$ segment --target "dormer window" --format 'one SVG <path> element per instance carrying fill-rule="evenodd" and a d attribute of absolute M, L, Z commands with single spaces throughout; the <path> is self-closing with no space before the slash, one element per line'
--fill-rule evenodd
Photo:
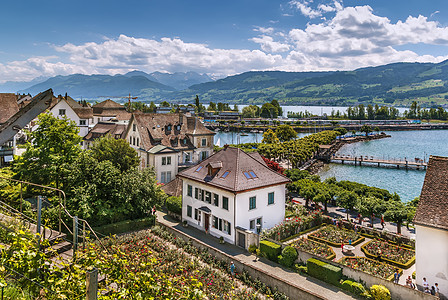
<path fill-rule="evenodd" d="M 181 126 L 179 125 L 175 126 L 177 127 L 177 131 L 180 131 L 181 130 Z"/>
<path fill-rule="evenodd" d="M 167 125 L 166 129 L 167 131 L 171 131 L 171 125 Z"/>

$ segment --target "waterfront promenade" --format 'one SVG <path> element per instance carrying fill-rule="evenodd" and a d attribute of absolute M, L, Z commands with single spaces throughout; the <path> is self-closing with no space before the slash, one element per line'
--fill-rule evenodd
<path fill-rule="evenodd" d="M 336 154 L 330 158 L 330 162 L 343 164 L 347 162 L 352 163 L 356 166 L 356 165 L 363 166 L 391 167 L 410 169 L 423 170 L 427 168 L 427 163 L 420 159 L 414 159 L 414 161 L 405 159 L 390 159 L 378 158 L 371 156 L 357 156 Z"/>

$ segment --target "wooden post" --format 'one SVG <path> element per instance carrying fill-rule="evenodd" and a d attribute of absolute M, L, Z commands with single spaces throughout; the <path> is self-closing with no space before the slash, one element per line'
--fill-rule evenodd
<path fill-rule="evenodd" d="M 86 300 L 97 300 L 98 286 L 98 269 L 94 268 L 93 269 L 93 270 L 89 272 L 90 271 L 87 272 L 86 277 Z"/>
<path fill-rule="evenodd" d="M 75 252 L 77 251 L 78 247 L 78 218 L 76 215 L 73 219 L 73 252 L 75 257 Z"/>

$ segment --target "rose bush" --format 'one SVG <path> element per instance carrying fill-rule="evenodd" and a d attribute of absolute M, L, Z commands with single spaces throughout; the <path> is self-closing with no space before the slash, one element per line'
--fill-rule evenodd
<path fill-rule="evenodd" d="M 326 258 L 334 254 L 330 247 L 324 244 L 311 240 L 304 238 L 294 241 L 291 245 L 291 246 L 300 250 L 305 251 L 323 258 Z"/>

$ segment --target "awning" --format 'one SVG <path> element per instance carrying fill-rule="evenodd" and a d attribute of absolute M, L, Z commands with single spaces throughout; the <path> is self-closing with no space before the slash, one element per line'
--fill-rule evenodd
<path fill-rule="evenodd" d="M 211 210 L 207 207 L 205 206 L 203 206 L 198 209 L 206 213 L 210 214 L 211 212 Z"/>

